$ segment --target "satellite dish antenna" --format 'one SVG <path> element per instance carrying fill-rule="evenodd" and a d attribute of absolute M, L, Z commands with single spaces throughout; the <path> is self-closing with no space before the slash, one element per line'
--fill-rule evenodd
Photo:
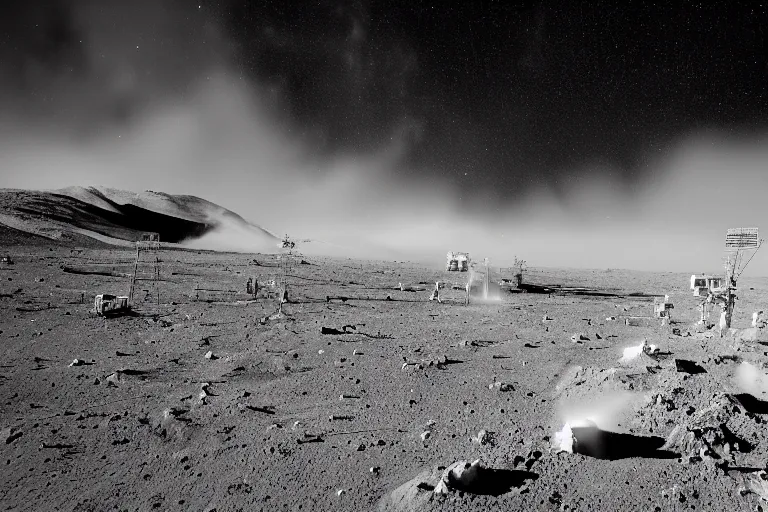
<path fill-rule="evenodd" d="M 730 329 L 735 300 L 736 283 L 738 279 L 761 246 L 763 241 L 759 237 L 758 228 L 732 228 L 727 230 L 725 244 L 725 248 L 727 255 L 725 259 L 726 280 L 725 307 L 725 326 Z"/>

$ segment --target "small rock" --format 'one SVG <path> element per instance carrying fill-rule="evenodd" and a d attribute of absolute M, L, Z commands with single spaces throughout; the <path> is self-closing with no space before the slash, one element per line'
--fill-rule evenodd
<path fill-rule="evenodd" d="M 768 501 L 768 473 L 764 470 L 751 474 L 744 479 L 748 490 L 756 494 L 764 501 Z"/>
<path fill-rule="evenodd" d="M 329 417 L 329 421 L 348 420 L 353 420 L 355 416 L 347 415 L 330 415 Z"/>
<path fill-rule="evenodd" d="M 4 440 L 5 444 L 10 444 L 22 436 L 22 432 L 15 428 L 11 427 L 3 430 L 0 435 Z"/>
<path fill-rule="evenodd" d="M 662 497 L 667 498 L 671 497 L 671 496 L 677 492 L 677 485 L 676 485 L 671 488 L 667 489 L 662 489 L 661 494 Z"/>
<path fill-rule="evenodd" d="M 492 390 L 495 389 L 501 392 L 514 391 L 514 388 L 512 384 L 505 383 L 501 382 L 493 382 L 495 383 L 489 385 L 488 388 Z"/>
<path fill-rule="evenodd" d="M 343 489 L 339 489 L 336 491 L 336 495 L 339 496 L 343 495 L 346 491 Z"/>
<path fill-rule="evenodd" d="M 569 423 L 565 423 L 564 427 L 559 431 L 554 434 L 553 447 L 558 450 L 564 452 L 573 453 L 573 448 L 576 440 L 571 427 Z"/>
<path fill-rule="evenodd" d="M 120 381 L 120 376 L 118 372 L 116 372 L 111 374 L 105 378 L 108 387 L 117 387 L 117 386 Z"/>
<path fill-rule="evenodd" d="M 472 441 L 478 444 L 483 445 L 488 444 L 492 438 L 492 434 L 484 429 L 478 432 L 477 436 L 473 437 Z"/>
<path fill-rule="evenodd" d="M 208 351 L 204 356 L 205 359 L 214 360 L 218 359 L 218 357 L 214 355 L 212 351 Z"/>
<path fill-rule="evenodd" d="M 69 367 L 73 367 L 80 366 L 84 365 L 86 363 L 82 360 L 78 359 L 74 359 L 69 365 Z"/>
<path fill-rule="evenodd" d="M 447 495 L 452 489 L 463 490 L 468 490 L 473 488 L 479 486 L 482 475 L 486 470 L 482 465 L 479 459 L 471 463 L 464 461 L 459 461 L 452 464 L 444 470 L 439 482 L 434 488 L 432 492 L 437 495 Z"/>
<path fill-rule="evenodd" d="M 380 469 L 381 468 L 373 466 L 375 467 L 370 467 L 369 472 L 372 474 L 378 475 L 380 471 Z"/>
<path fill-rule="evenodd" d="M 431 437 L 431 431 L 428 430 L 423 432 L 422 433 L 420 436 L 421 440 L 424 441 L 425 441 Z"/>

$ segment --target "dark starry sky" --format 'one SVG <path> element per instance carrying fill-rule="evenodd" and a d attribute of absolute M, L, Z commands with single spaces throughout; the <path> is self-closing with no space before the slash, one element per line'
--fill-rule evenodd
<path fill-rule="evenodd" d="M 542 183 L 558 194 L 568 190 L 576 168 L 599 164 L 608 168 L 631 195 L 634 186 L 651 178 L 644 163 L 678 137 L 698 129 L 716 129 L 736 134 L 760 131 L 768 120 L 768 38 L 768 5 L 757 2 L 523 2 L 515 4 L 488 0 L 472 2 L 346 1 L 189 1 L 123 2 L 75 0 L 30 1 L 10 0 L 0 6 L 0 71 L 4 76 L 0 106 L 31 125 L 56 127 L 82 137 L 108 126 L 120 126 L 161 103 L 182 98 L 192 82 L 218 65 L 234 76 L 257 84 L 260 98 L 271 103 L 280 116 L 276 128 L 309 142 L 311 159 L 364 155 L 398 144 L 404 151 L 391 173 L 417 175 L 452 185 L 462 194 L 490 202 L 515 197 Z"/>

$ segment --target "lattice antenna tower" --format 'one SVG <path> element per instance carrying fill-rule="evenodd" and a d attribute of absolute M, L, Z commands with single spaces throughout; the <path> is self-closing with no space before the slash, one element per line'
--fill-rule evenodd
<path fill-rule="evenodd" d="M 150 277 L 141 279 L 151 281 L 152 290 L 156 298 L 156 302 L 159 307 L 160 303 L 160 265 L 161 261 L 159 257 L 160 243 L 159 233 L 149 233 L 143 235 L 141 240 L 136 242 L 136 251 L 133 274 L 129 292 L 129 305 L 134 306 L 134 297 L 139 268 L 140 263 L 148 263 L 151 267 L 151 273 Z M 142 253 L 146 256 L 148 256 L 148 260 L 142 260 Z"/>
<path fill-rule="evenodd" d="M 727 254 L 725 259 L 726 277 L 729 283 L 735 287 L 736 282 L 761 246 L 763 241 L 759 237 L 758 228 L 733 228 L 727 230 L 725 247 Z"/>
<path fill-rule="evenodd" d="M 725 248 L 727 255 L 725 259 L 726 281 L 725 306 L 725 319 L 726 327 L 730 328 L 736 296 L 736 287 L 738 279 L 761 246 L 763 241 L 759 236 L 758 228 L 732 228 L 727 230 Z"/>
<path fill-rule="evenodd" d="M 282 304 L 288 300 L 288 293 L 289 279 L 296 265 L 296 259 L 298 255 L 296 248 L 297 243 L 286 234 L 281 245 L 282 251 L 279 257 L 279 273 L 278 277 L 279 299 L 279 311 L 282 311 Z"/>
<path fill-rule="evenodd" d="M 514 278 L 515 276 L 517 286 L 520 286 L 522 284 L 524 272 L 527 270 L 527 261 L 520 259 L 515 255 L 514 260 L 514 267 L 515 271 Z"/>

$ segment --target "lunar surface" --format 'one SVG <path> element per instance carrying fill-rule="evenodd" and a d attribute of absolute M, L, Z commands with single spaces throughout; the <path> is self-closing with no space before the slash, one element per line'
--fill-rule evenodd
<path fill-rule="evenodd" d="M 758 510 L 765 507 L 768 403 L 765 369 L 768 337 L 751 325 L 752 313 L 765 306 L 768 279 L 742 277 L 733 325 L 721 338 L 718 329 L 698 324 L 698 301 L 688 288 L 690 275 L 609 270 L 528 269 L 523 282 L 539 285 L 522 290 L 498 287 L 487 301 L 475 286 L 469 306 L 464 303 L 467 273 L 445 271 L 439 254 L 433 269 L 415 263 L 214 252 L 169 247 L 141 255 L 131 314 L 103 317 L 92 312 L 95 294 L 128 294 L 136 251 L 72 235 L 54 242 L 4 227 L 2 248 L 13 262 L 0 264 L 0 501 L 5 511 L 38 510 L 382 510 Z M 670 323 L 653 317 L 653 304 L 667 294 L 673 306 Z M 288 282 L 288 300 L 278 312 L 282 277 Z M 439 280 L 441 301 L 428 299 Z M 258 292 L 248 294 L 247 279 L 258 282 Z"/>

